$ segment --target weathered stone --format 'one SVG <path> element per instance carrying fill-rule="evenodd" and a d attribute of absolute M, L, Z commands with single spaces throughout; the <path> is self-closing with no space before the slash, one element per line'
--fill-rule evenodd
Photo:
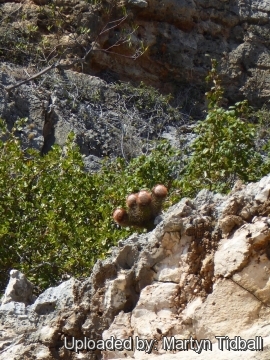
<path fill-rule="evenodd" d="M 21 358 L 86 360 L 111 359 L 181 359 L 184 353 L 170 347 L 165 350 L 163 338 L 183 340 L 196 340 L 208 339 L 213 347 L 198 354 L 192 349 L 185 351 L 185 359 L 257 359 L 268 360 L 270 355 L 269 321 L 270 273 L 270 220 L 263 214 L 269 212 L 270 204 L 267 197 L 256 200 L 269 184 L 270 176 L 266 176 L 258 183 L 235 186 L 231 194 L 222 197 L 203 190 L 195 200 L 185 199 L 170 208 L 165 214 L 161 215 L 157 227 L 150 233 L 132 236 L 126 240 L 119 241 L 119 246 L 112 248 L 110 258 L 96 263 L 90 277 L 84 281 L 68 280 L 57 287 L 48 289 L 35 300 L 33 305 L 12 300 L 1 305 L 0 312 L 1 335 L 0 344 L 0 360 Z M 74 352 L 70 350 L 72 340 L 107 340 L 112 338 L 133 341 L 134 346 L 131 350 L 85 351 Z M 257 336 L 263 339 L 263 351 L 220 351 L 217 336 L 228 336 L 231 340 L 236 336 L 246 339 L 253 339 Z M 240 218 L 243 211 L 251 202 L 254 211 L 245 224 L 236 223 L 228 235 L 222 233 L 219 225 L 230 216 Z M 136 339 L 155 340 L 149 353 L 135 348 Z"/>
<path fill-rule="evenodd" d="M 210 65 L 209 57 L 205 57 L 205 53 L 219 61 L 226 96 L 231 101 L 245 97 L 253 104 L 260 105 L 266 102 L 269 98 L 270 93 L 269 68 L 269 26 L 269 5 L 267 0 L 261 1 L 210 1 L 202 0 L 198 1 L 188 0 L 182 1 L 166 0 L 161 3 L 155 0 L 150 0 L 147 7 L 138 9 L 131 2 L 127 2 L 127 7 L 132 18 L 139 26 L 138 33 L 134 34 L 133 40 L 135 44 L 141 41 L 150 48 L 135 64 L 130 59 L 101 52 L 94 53 L 90 61 L 90 65 L 101 71 L 110 68 L 122 78 L 141 80 L 159 87 L 165 91 L 172 90 L 180 93 L 184 104 L 186 99 L 185 93 L 180 90 L 183 84 L 192 86 L 201 84 L 209 69 Z M 113 29 L 111 33 L 101 39 L 100 46 L 103 47 L 114 36 Z M 128 56 L 130 50 L 124 47 L 119 52 Z"/>
<path fill-rule="evenodd" d="M 251 105 L 260 106 L 268 101 L 270 96 L 269 30 L 270 26 L 268 0 L 232 1 L 186 0 L 165 0 L 161 2 L 156 0 L 135 0 L 125 1 L 128 19 L 116 29 L 113 25 L 110 31 L 103 32 L 102 36 L 97 37 L 99 29 L 103 28 L 108 20 L 103 11 L 85 1 L 56 0 L 52 3 L 58 6 L 63 6 L 67 22 L 65 31 L 61 36 L 53 31 L 48 35 L 42 30 L 47 29 L 48 20 L 42 13 L 42 6 L 48 9 L 47 0 L 35 0 L 34 2 L 28 1 L 18 6 L 19 14 L 26 17 L 24 25 L 38 26 L 37 34 L 50 42 L 52 46 L 67 45 L 70 49 L 67 58 L 61 61 L 66 64 L 71 63 L 74 56 L 85 56 L 85 49 L 93 45 L 93 50 L 84 62 L 82 70 L 92 75 L 97 75 L 111 80 L 111 76 L 115 79 L 142 81 L 157 87 L 166 92 L 174 92 L 180 105 L 197 117 L 205 107 L 204 99 L 205 87 L 204 79 L 211 66 L 209 58 L 216 58 L 219 63 L 226 96 L 231 103 L 247 97 Z M 3 22 L 0 28 L 0 36 L 4 39 L 8 31 L 16 29 L 18 22 L 12 3 L 0 1 L 2 18 L 10 18 L 8 26 Z M 133 48 L 149 47 L 147 51 L 134 62 L 133 58 L 134 52 L 126 43 L 113 47 L 119 39 L 120 30 L 132 33 Z M 73 22 L 77 28 L 90 30 L 90 40 L 73 32 L 67 25 Z M 122 2 L 118 0 L 114 7 L 113 21 L 122 18 Z M 26 79 L 30 69 L 12 69 L 18 78 Z M 75 101 L 77 96 L 75 92 L 70 92 L 70 101 Z M 138 30 L 134 32 L 133 24 L 138 25 Z M 1 79 L 2 84 L 6 85 L 4 79 Z M 113 51 L 103 51 L 109 48 Z M 9 84 L 15 82 L 8 80 Z"/>
<path fill-rule="evenodd" d="M 32 304 L 34 302 L 35 298 L 32 293 L 33 289 L 33 284 L 27 280 L 24 274 L 17 270 L 11 270 L 10 273 L 10 279 L 3 298 L 2 301 L 2 305 L 12 302 L 20 302 L 25 304 L 26 305 Z"/>

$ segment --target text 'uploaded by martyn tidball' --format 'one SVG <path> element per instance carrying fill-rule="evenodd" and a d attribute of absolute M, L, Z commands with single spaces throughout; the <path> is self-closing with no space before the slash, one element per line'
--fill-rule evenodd
<path fill-rule="evenodd" d="M 95 340 L 84 337 L 83 340 L 72 337 L 68 340 L 66 336 L 64 339 L 64 346 L 67 350 L 71 350 L 77 353 L 80 351 L 92 351 L 96 350 L 111 351 L 143 351 L 146 353 L 151 353 L 160 349 L 167 351 L 185 351 L 192 350 L 199 354 L 203 351 L 212 351 L 212 342 L 208 339 L 204 339 L 198 340 L 193 338 L 192 336 L 188 339 L 178 339 L 173 336 L 169 337 L 164 337 L 160 340 L 154 339 L 142 339 L 137 336 L 133 339 L 131 336 L 126 339 L 117 339 L 112 336 L 106 340 Z M 215 336 L 218 348 L 221 351 L 263 351 L 263 339 L 261 336 L 257 336 L 253 339 L 244 339 L 239 336 L 235 336 L 234 338 L 230 338 L 227 336 Z"/>

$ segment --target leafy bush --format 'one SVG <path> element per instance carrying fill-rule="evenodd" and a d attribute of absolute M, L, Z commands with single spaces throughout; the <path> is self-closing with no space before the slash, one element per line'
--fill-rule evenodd
<path fill-rule="evenodd" d="M 23 150 L 18 139 L 15 135 L 15 128 L 9 133 L 2 122 L 1 127 L 2 131 L 0 145 L 0 215 L 1 219 L 0 232 L 0 265 L 1 269 L 0 286 L 3 290 L 6 283 L 9 270 L 13 268 L 19 269 L 27 275 L 30 280 L 39 285 L 40 290 L 59 281 L 64 274 L 69 274 L 73 276 L 88 276 L 93 265 L 98 258 L 104 257 L 109 248 L 121 238 L 128 236 L 134 231 L 130 229 L 119 229 L 112 219 L 113 210 L 124 202 L 126 195 L 143 187 L 149 189 L 155 184 L 161 182 L 168 186 L 173 166 L 173 158 L 174 152 L 168 144 L 162 142 L 148 157 L 142 156 L 126 164 L 123 159 L 107 162 L 99 173 L 91 174 L 85 172 L 83 159 L 74 141 L 74 135 L 70 135 L 63 150 L 57 145 L 46 155 L 42 156 L 36 151 L 32 149 Z"/>
<path fill-rule="evenodd" d="M 182 196 L 193 196 L 203 188 L 224 192 L 228 191 L 238 178 L 247 181 L 256 180 L 270 171 L 268 134 L 263 144 L 264 148 L 262 153 L 255 136 L 256 126 L 249 122 L 249 108 L 245 100 L 228 109 L 222 107 L 223 90 L 216 70 L 217 64 L 213 59 L 213 67 L 208 78 L 215 84 L 207 94 L 208 104 L 208 114 L 205 120 L 198 123 L 196 130 L 198 136 L 190 146 L 191 156 L 186 158 L 186 164 L 182 170 L 183 156 L 166 142 L 159 142 L 148 155 L 142 155 L 129 161 L 123 158 L 113 160 L 107 159 L 99 172 L 91 174 L 85 171 L 83 159 L 75 142 L 75 134 L 70 134 L 65 147 L 53 146 L 52 150 L 43 156 L 33 149 L 22 149 L 15 127 L 10 133 L 1 120 L 0 153 L 0 214 L 1 218 L 0 231 L 0 288 L 4 289 L 10 268 L 17 268 L 26 274 L 29 279 L 39 286 L 39 290 L 56 283 L 66 274 L 74 276 L 88 276 L 96 260 L 105 256 L 111 246 L 116 244 L 118 240 L 131 234 L 135 230 L 127 228 L 120 228 L 111 220 L 114 208 L 125 205 L 125 199 L 128 194 L 144 189 L 150 190 L 155 184 L 162 183 L 171 190 L 164 208 L 172 204 Z M 131 107 L 141 104 L 143 110 L 148 111 L 147 99 L 140 99 L 134 103 L 130 93 L 128 99 Z M 160 98 L 156 104 L 157 118 L 162 117 L 163 106 L 168 104 L 166 98 Z M 150 102 L 156 100 L 149 96 Z M 183 177 L 176 180 L 179 174 Z"/>
<path fill-rule="evenodd" d="M 267 148 L 270 141 L 270 115 L 269 104 L 267 108 L 266 104 L 261 108 L 253 111 L 252 115 L 252 119 L 253 121 L 256 125 L 256 134 L 255 139 L 257 151 L 261 153 L 265 156 L 267 156 Z"/>
<path fill-rule="evenodd" d="M 206 119 L 198 123 L 195 130 L 198 136 L 191 145 L 191 155 L 183 172 L 183 177 L 179 184 L 182 189 L 184 194 L 193 196 L 200 190 L 204 188 L 221 192 L 226 192 L 231 189 L 237 179 L 241 179 L 244 181 L 252 181 L 260 178 L 264 173 L 262 165 L 263 163 L 261 155 L 256 151 L 255 136 L 256 127 L 248 121 L 248 117 L 250 110 L 246 101 L 240 102 L 236 104 L 228 109 L 222 108 L 222 100 L 223 90 L 221 86 L 221 81 L 217 72 L 217 62 L 212 59 L 212 68 L 207 79 L 209 81 L 213 81 L 214 85 L 206 95 L 208 102 L 208 113 Z"/>
<path fill-rule="evenodd" d="M 255 138 L 256 146 L 258 150 L 262 156 L 264 161 L 261 167 L 261 170 L 262 174 L 266 174 L 270 173 L 270 126 L 269 128 L 270 122 L 270 113 L 269 109 L 265 106 L 262 107 L 262 108 L 256 111 L 254 111 L 253 115 L 257 123 L 256 128 L 256 136 Z"/>

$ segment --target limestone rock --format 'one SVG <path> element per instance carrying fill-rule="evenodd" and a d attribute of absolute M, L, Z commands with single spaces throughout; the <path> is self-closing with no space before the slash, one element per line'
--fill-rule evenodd
<path fill-rule="evenodd" d="M 161 216 L 155 229 L 151 232 L 139 235 L 134 234 L 111 249 L 111 256 L 107 259 L 96 263 L 90 277 L 82 281 L 71 279 L 54 288 L 48 289 L 31 304 L 12 296 L 0 306 L 0 360 L 21 358 L 86 360 L 111 359 L 166 359 L 171 360 L 183 358 L 183 352 L 173 346 L 175 340 L 185 351 L 185 359 L 258 359 L 268 360 L 270 355 L 269 321 L 270 309 L 270 222 L 268 217 L 270 206 L 265 190 L 270 182 L 270 174 L 257 183 L 236 186 L 228 196 L 215 195 L 208 191 L 201 191 L 195 199 L 183 199 Z M 263 351 L 235 351 L 228 348 L 237 335 L 242 340 L 259 341 L 263 346 Z M 132 342 L 131 348 L 117 348 L 82 350 L 83 345 L 114 340 Z M 227 232 L 221 231 L 228 218 L 239 219 Z M 225 336 L 223 352 L 220 348 L 221 341 L 217 336 Z M 209 348 L 201 348 L 203 339 L 208 340 Z M 249 206 L 253 208 L 248 216 L 244 215 Z M 185 341 L 191 342 L 189 348 L 183 348 Z M 20 273 L 15 272 L 19 278 L 24 278 Z M 77 346 L 77 352 L 72 350 Z"/>
<path fill-rule="evenodd" d="M 32 293 L 33 289 L 33 284 L 27 280 L 25 276 L 20 271 L 16 270 L 11 270 L 10 273 L 10 279 L 4 295 L 2 301 L 2 305 L 12 302 L 16 302 L 23 303 L 26 305 L 32 304 L 34 302 L 35 298 Z"/>
<path fill-rule="evenodd" d="M 159 87 L 165 91 L 177 92 L 183 105 L 188 97 L 185 84 L 189 84 L 191 90 L 202 82 L 210 66 L 209 56 L 218 59 L 226 92 L 225 96 L 231 101 L 245 97 L 253 104 L 259 106 L 269 99 L 269 71 L 270 67 L 269 58 L 269 0 L 233 1 L 221 1 L 165 0 L 161 2 L 156 0 L 148 0 L 148 6 L 138 8 L 133 2 L 127 2 L 126 6 L 130 15 L 139 27 L 138 33 L 134 34 L 134 43 L 138 45 L 141 40 L 150 49 L 134 64 L 130 59 L 108 54 L 101 52 L 96 52 L 91 59 L 89 66 L 95 66 L 97 73 L 109 68 L 124 78 L 144 81 Z M 102 39 L 99 46 L 106 46 L 107 42 L 114 37 L 114 30 Z M 123 47 L 120 52 L 128 56 L 130 49 Z M 203 102 L 200 98 L 199 102 Z"/>
<path fill-rule="evenodd" d="M 245 0 L 225 1 L 193 0 L 165 0 L 161 2 L 157 0 L 139 0 L 115 1 L 113 21 L 123 18 L 122 9 L 124 4 L 128 15 L 127 21 L 117 28 L 113 27 L 97 38 L 99 30 L 103 28 L 108 20 L 105 12 L 106 6 L 99 8 L 86 1 L 56 0 L 52 4 L 62 7 L 67 21 L 64 34 L 60 35 L 52 30 L 49 35 L 44 32 L 48 23 L 48 16 L 44 16 L 44 10 L 49 10 L 49 1 L 43 0 L 27 1 L 18 7 L 25 20 L 15 18 L 13 3 L 1 0 L 0 5 L 3 18 L 11 18 L 7 26 L 3 21 L 0 27 L 0 35 L 4 42 L 7 32 L 16 31 L 19 21 L 24 26 L 30 25 L 38 28 L 37 33 L 54 46 L 69 45 L 68 57 L 61 61 L 67 65 L 71 63 L 74 56 L 85 56 L 85 49 L 93 45 L 93 52 L 89 54 L 83 65 L 83 72 L 105 78 L 109 81 L 121 79 L 147 83 L 159 88 L 164 92 L 175 93 L 178 103 L 194 116 L 200 117 L 205 106 L 204 100 L 205 86 L 204 79 L 211 65 L 209 58 L 215 58 L 219 61 L 226 98 L 231 102 L 247 98 L 252 106 L 260 106 L 269 100 L 270 95 L 269 28 L 269 0 Z M 126 42 L 111 49 L 118 40 L 121 31 L 132 34 L 132 45 L 139 51 L 143 46 L 149 49 L 135 62 L 132 57 L 133 53 Z M 75 35 L 72 29 L 78 28 L 90 30 L 90 38 Z M 69 101 L 75 102 L 77 94 L 69 91 Z M 17 69 L 20 76 L 26 78 L 25 69 Z M 134 32 L 134 24 L 138 25 L 138 30 Z M 23 102 L 22 109 L 27 106 L 27 102 Z M 101 51 L 109 48 L 114 51 Z M 8 37 L 4 45 L 8 46 Z M 67 26 L 74 23 L 74 27 Z M 4 86 L 6 81 L 2 80 Z"/>

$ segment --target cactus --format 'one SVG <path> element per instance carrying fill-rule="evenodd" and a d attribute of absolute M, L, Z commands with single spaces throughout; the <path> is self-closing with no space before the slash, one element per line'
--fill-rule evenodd
<path fill-rule="evenodd" d="M 162 205 L 168 193 L 167 188 L 163 185 L 158 184 L 152 189 L 151 193 L 145 190 L 142 190 L 137 193 L 128 195 L 126 200 L 127 210 L 123 208 L 118 208 L 114 211 L 113 216 L 114 221 L 121 226 L 124 227 L 132 226 L 140 228 L 145 228 L 150 231 L 154 228 L 154 220 L 157 215 L 161 212 Z"/>

